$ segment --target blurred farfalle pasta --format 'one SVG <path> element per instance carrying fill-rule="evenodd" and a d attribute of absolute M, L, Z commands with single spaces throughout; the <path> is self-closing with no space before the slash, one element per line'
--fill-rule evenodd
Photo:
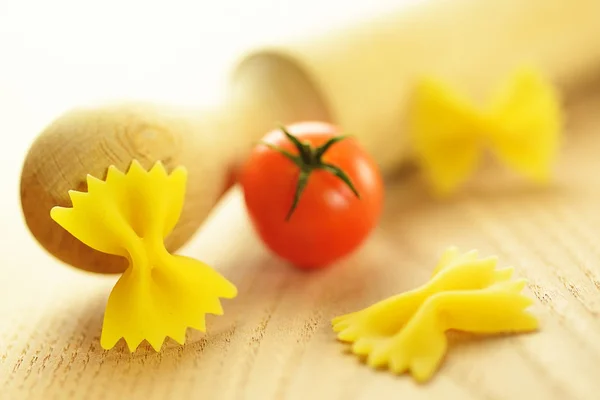
<path fill-rule="evenodd" d="M 478 106 L 441 80 L 427 77 L 418 83 L 413 94 L 410 115 L 410 138 L 417 159 L 436 194 L 447 195 L 456 191 L 474 173 L 485 150 L 490 150 L 502 163 L 536 183 L 544 183 L 550 181 L 553 164 L 559 151 L 563 116 L 558 92 L 537 69 L 524 67 L 515 71 L 507 81 L 501 83 L 486 105 Z"/>

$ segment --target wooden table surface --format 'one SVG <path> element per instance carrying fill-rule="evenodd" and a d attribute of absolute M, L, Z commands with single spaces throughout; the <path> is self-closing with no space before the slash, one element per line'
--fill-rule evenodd
<path fill-rule="evenodd" d="M 225 316 L 208 318 L 208 333 L 189 332 L 185 347 L 169 341 L 159 354 L 145 344 L 133 355 L 121 344 L 109 352 L 98 346 L 104 305 L 116 277 L 104 277 L 83 273 L 56 262 L 36 245 L 20 221 L 15 192 L 5 195 L 0 276 L 0 398 L 5 399 L 247 399 L 428 399 L 597 399 L 600 392 L 600 270 L 600 90 L 592 90 L 592 95 L 568 105 L 567 137 L 557 170 L 557 181 L 549 188 L 535 188 L 494 165 L 480 172 L 468 188 L 450 200 L 434 201 L 424 191 L 417 173 L 403 175 L 389 183 L 384 217 L 378 230 L 357 254 L 332 268 L 314 273 L 300 273 L 270 256 L 253 236 L 236 188 L 229 194 L 184 253 L 201 258 L 217 268 L 239 286 L 239 298 L 224 302 Z M 541 321 L 541 330 L 533 334 L 476 339 L 452 334 L 450 350 L 438 374 L 427 385 L 418 385 L 409 377 L 371 370 L 350 355 L 344 345 L 336 341 L 330 325 L 331 318 L 424 283 L 442 251 L 451 244 L 466 250 L 479 249 L 482 255 L 498 255 L 502 266 L 515 266 L 518 275 L 530 280 L 526 292 L 535 299 L 534 311 Z M 15 175 L 15 168 L 4 171 Z"/>

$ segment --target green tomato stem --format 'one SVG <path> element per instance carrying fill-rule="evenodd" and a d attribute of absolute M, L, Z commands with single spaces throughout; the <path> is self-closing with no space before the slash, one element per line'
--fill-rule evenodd
<path fill-rule="evenodd" d="M 262 143 L 273 150 L 278 152 L 287 158 L 299 168 L 299 174 L 293 201 L 292 205 L 286 216 L 286 221 L 289 221 L 297 206 L 311 174 L 315 170 L 323 170 L 332 174 L 344 182 L 350 189 L 356 197 L 360 199 L 360 195 L 348 175 L 340 168 L 336 166 L 322 161 L 324 154 L 336 143 L 348 137 L 347 135 L 334 136 L 321 146 L 315 148 L 307 142 L 303 143 L 296 137 L 289 132 L 284 126 L 280 126 L 281 130 L 297 149 L 299 155 L 294 155 L 284 149 L 272 144 L 263 141 Z"/>

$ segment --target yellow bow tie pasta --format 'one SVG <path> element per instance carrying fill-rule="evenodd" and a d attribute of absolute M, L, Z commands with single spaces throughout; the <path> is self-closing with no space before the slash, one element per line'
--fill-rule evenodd
<path fill-rule="evenodd" d="M 352 343 L 352 352 L 360 356 L 366 356 L 367 365 L 374 367 L 386 366 L 395 373 L 410 372 L 416 381 L 423 382 L 429 380 L 438 368 L 447 350 L 446 330 L 455 330 L 486 334 L 533 331 L 539 326 L 536 318 L 525 310 L 532 304 L 531 300 L 520 293 L 526 282 L 522 280 L 510 280 L 513 268 L 496 269 L 497 260 L 493 257 L 479 259 L 476 251 L 460 254 L 456 248 L 449 248 L 441 258 L 430 281 L 419 288 L 388 298 L 362 310 L 334 318 L 332 327 L 341 341 Z"/>
<path fill-rule="evenodd" d="M 108 170 L 106 182 L 87 175 L 88 192 L 69 191 L 73 208 L 53 207 L 50 217 L 83 243 L 101 252 L 126 257 L 131 263 L 114 287 L 109 297 L 104 318 L 100 345 L 105 349 L 110 349 L 123 337 L 132 353 L 145 339 L 158 352 L 167 336 L 181 344 L 185 342 L 186 329 L 190 327 L 201 331 L 205 331 L 205 314 L 223 314 L 219 298 L 234 298 L 237 294 L 236 287 L 210 267 L 198 260 L 168 253 L 164 245 L 164 239 L 173 229 L 179 218 L 184 202 L 187 173 L 183 167 L 177 167 L 169 176 L 161 162 L 156 163 L 148 172 L 134 159 L 126 175 L 112 166 Z"/>
<path fill-rule="evenodd" d="M 477 168 L 484 150 L 489 149 L 502 162 L 517 172 L 540 184 L 549 180 L 553 163 L 558 153 L 563 118 L 558 93 L 550 83 L 535 69 L 522 68 L 516 71 L 493 95 L 488 105 L 478 107 L 456 90 L 433 78 L 422 79 L 417 86 L 412 99 L 409 131 L 416 158 L 430 182 L 435 193 L 439 195 L 447 195 L 456 191 Z"/>

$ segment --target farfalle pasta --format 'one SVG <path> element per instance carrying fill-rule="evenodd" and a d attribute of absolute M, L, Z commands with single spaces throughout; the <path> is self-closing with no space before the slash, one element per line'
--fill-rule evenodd
<path fill-rule="evenodd" d="M 219 298 L 234 298 L 237 294 L 236 287 L 205 263 L 188 257 L 169 254 L 162 241 L 172 230 L 177 222 L 183 206 L 187 174 L 183 167 L 178 167 L 169 175 L 159 161 L 148 172 L 134 159 L 126 175 L 113 166 L 108 169 L 106 182 L 87 175 L 88 192 L 69 191 L 73 208 L 55 207 L 51 210 L 51 217 L 80 241 L 101 252 L 126 257 L 131 263 L 113 288 L 108 300 L 101 335 L 101 346 L 105 349 L 110 349 L 123 337 L 131 352 L 135 350 L 143 340 L 147 341 L 158 352 L 167 336 L 183 345 L 188 327 L 205 331 L 205 314 L 223 314 Z"/>
<path fill-rule="evenodd" d="M 476 168 L 485 150 L 489 150 L 506 165 L 537 183 L 547 182 L 550 178 L 554 161 L 558 155 L 563 118 L 558 92 L 536 69 L 521 68 L 499 87 L 486 105 L 479 107 L 442 81 L 431 78 L 422 79 L 416 87 L 412 98 L 409 133 L 416 158 L 436 193 L 446 195 L 456 191 Z"/>
<path fill-rule="evenodd" d="M 477 252 L 473 251 L 462 254 L 455 248 L 449 248 L 443 255 L 433 273 L 431 280 L 419 288 L 388 298 L 362 310 L 337 317 L 331 322 L 339 340 L 352 343 L 352 353 L 366 357 L 367 364 L 372 367 L 386 366 L 395 373 L 410 372 L 417 381 L 423 382 L 430 379 L 438 368 L 447 350 L 446 330 L 455 330 L 486 334 L 534 331 L 538 328 L 538 320 L 526 310 L 532 304 L 532 300 L 520 293 L 527 283 L 524 279 L 512 280 L 513 268 L 496 269 L 497 259 L 493 257 L 479 259 Z"/>

